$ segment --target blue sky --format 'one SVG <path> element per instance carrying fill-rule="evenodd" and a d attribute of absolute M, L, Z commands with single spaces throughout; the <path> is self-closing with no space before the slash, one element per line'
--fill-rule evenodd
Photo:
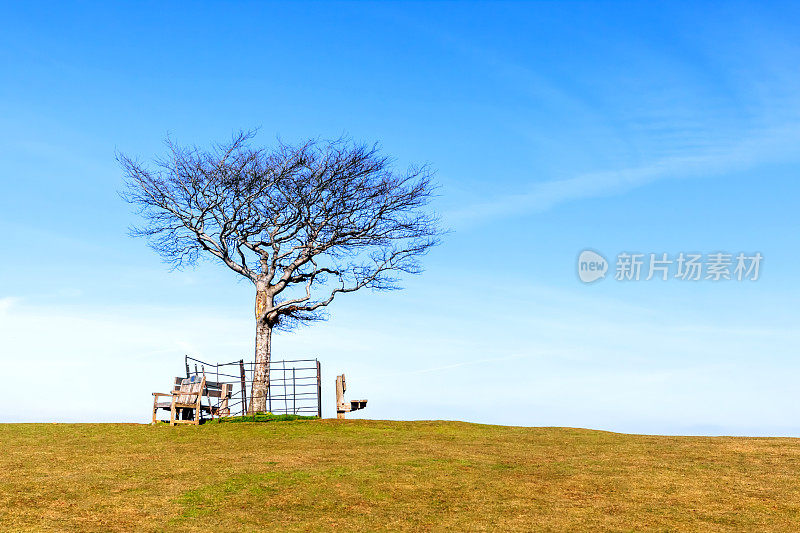
<path fill-rule="evenodd" d="M 800 197 L 800 39 L 794 26 L 800 9 L 790 4 L 640 3 L 394 3 L 304 4 L 154 3 L 5 4 L 0 24 L 0 232 L 4 236 L 0 266 L 0 365 L 9 387 L 2 421 L 147 421 L 151 392 L 167 389 L 186 352 L 207 360 L 233 360 L 252 355 L 252 288 L 210 261 L 193 270 L 172 273 L 144 243 L 126 236 L 135 217 L 117 195 L 122 180 L 114 151 L 147 158 L 162 152 L 166 133 L 186 144 L 224 140 L 239 128 L 260 127 L 259 143 L 341 135 L 381 143 L 400 165 L 426 161 L 437 169 L 441 190 L 435 206 L 452 232 L 428 258 L 424 275 L 407 280 L 404 292 L 356 294 L 335 303 L 330 321 L 275 338 L 276 356 L 319 356 L 324 367 L 326 415 L 331 415 L 333 377 L 344 370 L 353 395 L 370 399 L 364 418 L 451 419 L 518 425 L 578 426 L 629 432 L 800 436 L 798 393 L 798 201 Z M 765 259 L 757 282 L 579 282 L 576 255 L 588 247 L 613 260 L 618 252 L 761 252 Z M 109 376 L 128 381 L 115 404 L 97 401 L 97 391 Z"/>

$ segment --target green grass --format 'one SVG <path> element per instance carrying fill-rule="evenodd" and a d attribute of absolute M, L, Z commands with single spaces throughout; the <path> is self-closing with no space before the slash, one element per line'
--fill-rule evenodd
<path fill-rule="evenodd" d="M 309 420 L 317 419 L 317 416 L 310 416 L 287 414 L 276 415 L 271 413 L 260 413 L 260 412 L 253 415 L 229 417 L 222 419 L 219 418 L 211 420 L 205 423 L 231 423 L 254 422 L 265 422 L 286 421 Z"/>
<path fill-rule="evenodd" d="M 219 423 L 187 427 L 110 424 L 0 424 L 0 531 L 232 531 L 279 530 L 402 531 L 593 530 L 796 531 L 800 522 L 800 441 L 794 439 L 665 437 L 625 435 L 577 429 L 497 427 L 453 422 L 412 422 L 301 420 L 264 423 Z"/>

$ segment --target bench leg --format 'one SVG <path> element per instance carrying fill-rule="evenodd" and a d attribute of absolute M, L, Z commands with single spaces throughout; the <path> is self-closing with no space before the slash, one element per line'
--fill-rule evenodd
<path fill-rule="evenodd" d="M 176 415 L 176 410 L 173 402 L 173 404 L 171 407 L 170 423 L 170 427 L 175 425 Z"/>

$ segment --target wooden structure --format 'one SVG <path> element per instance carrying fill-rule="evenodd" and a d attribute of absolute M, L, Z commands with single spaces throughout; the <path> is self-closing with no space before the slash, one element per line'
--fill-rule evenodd
<path fill-rule="evenodd" d="M 170 411 L 171 423 L 180 423 L 184 420 L 189 420 L 193 423 L 202 423 L 204 419 L 237 415 L 246 416 L 249 405 L 249 391 L 252 386 L 255 364 L 239 360 L 226 363 L 208 363 L 185 355 L 186 376 L 174 378 L 172 393 L 154 393 L 152 421 L 157 422 L 159 409 Z M 318 359 L 298 359 L 294 360 L 270 360 L 270 382 L 267 391 L 267 401 L 268 411 L 275 414 L 314 415 L 322 417 L 321 383 L 321 365 Z M 192 393 L 188 407 L 177 406 L 173 417 L 172 412 L 173 400 L 179 403 L 182 386 L 185 393 Z M 198 413 L 196 391 L 189 388 L 192 383 L 199 383 L 204 380 Z"/>
<path fill-rule="evenodd" d="M 336 401 L 337 419 L 345 419 L 345 413 L 365 408 L 368 400 L 352 400 L 349 402 L 345 402 L 344 398 L 344 394 L 346 390 L 346 386 L 345 375 L 343 374 L 336 377 Z"/>
<path fill-rule="evenodd" d="M 202 419 L 203 413 L 208 413 L 212 418 L 216 416 L 230 416 L 229 403 L 232 391 L 232 384 L 207 381 L 204 374 L 192 376 L 186 378 L 176 377 L 174 383 L 172 393 L 153 393 L 154 399 L 152 422 L 157 423 L 157 411 L 161 409 L 170 410 L 170 425 L 189 423 L 197 425 Z M 162 397 L 170 397 L 170 402 L 158 401 Z M 209 399 L 206 406 L 202 400 L 204 396 Z M 212 402 L 211 398 L 218 399 L 215 406 Z"/>
<path fill-rule="evenodd" d="M 200 424 L 200 419 L 202 407 L 202 397 L 206 382 L 205 374 L 204 373 L 199 381 L 196 376 L 182 380 L 179 390 L 171 393 L 170 425 L 173 426 L 180 423 L 188 423 L 196 425 Z M 179 419 L 178 412 L 179 409 L 185 412 L 189 409 L 194 411 L 194 419 Z"/>

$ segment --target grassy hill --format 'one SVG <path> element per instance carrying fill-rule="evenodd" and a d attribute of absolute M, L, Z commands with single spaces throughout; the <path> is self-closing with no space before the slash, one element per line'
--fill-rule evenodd
<path fill-rule="evenodd" d="M 224 424 L 184 427 L 113 424 L 0 424 L 0 530 L 129 531 L 249 531 L 258 529 L 367 531 L 382 530 L 675 530 L 797 530 L 800 519 L 800 440 L 637 436 L 576 429 L 498 427 L 453 422 L 312 421 Z"/>

